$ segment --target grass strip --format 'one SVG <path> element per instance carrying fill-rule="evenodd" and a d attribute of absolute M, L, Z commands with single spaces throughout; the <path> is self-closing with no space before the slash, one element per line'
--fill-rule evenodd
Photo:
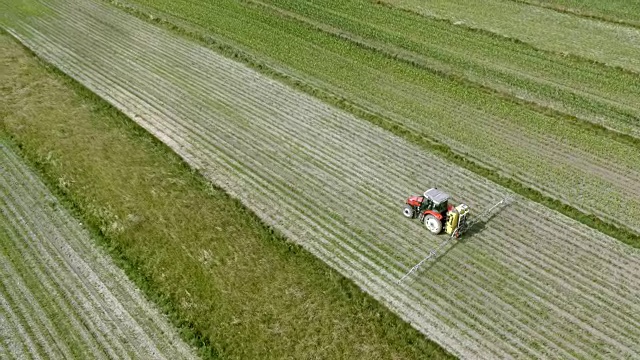
<path fill-rule="evenodd" d="M 387 0 L 375 0 L 378 5 L 386 7 L 390 9 L 401 11 L 413 16 L 418 16 L 430 20 L 434 20 L 447 22 L 452 26 L 463 27 L 469 31 L 484 35 L 530 48 L 530 49 L 551 54 L 558 56 L 564 57 L 573 62 L 578 63 L 587 63 L 604 68 L 609 68 L 618 72 L 625 73 L 635 76 L 640 76 L 640 72 L 634 69 L 615 64 L 608 63 L 598 59 L 586 57 L 578 54 L 556 50 L 548 48 L 542 48 L 538 45 L 521 39 L 515 36 L 503 34 L 479 27 L 467 25 L 458 21 L 440 17 L 433 17 L 420 12 L 420 11 L 406 7 L 402 7 L 396 6 Z"/>
<path fill-rule="evenodd" d="M 576 208 L 561 201 L 545 195 L 541 192 L 525 185 L 514 179 L 500 174 L 498 170 L 485 167 L 470 159 L 467 154 L 456 151 L 436 139 L 432 138 L 430 134 L 409 129 L 380 114 L 364 108 L 343 97 L 309 84 L 286 73 L 252 55 L 235 45 L 225 41 L 179 25 L 156 14 L 151 14 L 137 7 L 119 2 L 114 2 L 107 0 L 116 6 L 141 19 L 152 22 L 211 48 L 228 57 L 240 61 L 269 76 L 365 120 L 408 140 L 462 167 L 488 179 L 529 199 L 561 213 L 583 224 L 617 239 L 633 247 L 640 248 L 640 235 L 630 229 L 607 222 L 594 215 L 583 212 Z"/>
<path fill-rule="evenodd" d="M 2 33 L 0 105 L 1 130 L 10 137 L 10 143 L 36 170 L 52 190 L 74 214 L 82 220 L 137 286 L 168 315 L 186 341 L 196 346 L 203 358 L 453 358 L 449 354 L 301 247 L 290 242 L 262 223 L 257 216 L 194 171 L 167 147 L 101 99 L 56 69 L 45 64 Z"/>

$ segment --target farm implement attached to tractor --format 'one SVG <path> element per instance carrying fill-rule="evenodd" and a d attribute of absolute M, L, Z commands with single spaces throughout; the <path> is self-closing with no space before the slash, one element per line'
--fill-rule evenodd
<path fill-rule="evenodd" d="M 481 220 L 489 218 L 490 215 L 501 206 L 506 206 L 512 202 L 512 198 L 508 197 L 503 199 L 482 213 L 469 220 L 470 209 L 468 205 L 462 204 L 455 206 L 449 203 L 449 195 L 436 188 L 431 188 L 424 192 L 423 196 L 412 196 L 407 199 L 403 211 L 404 216 L 411 219 L 418 218 L 432 234 L 436 235 L 442 232 L 444 223 L 444 231 L 450 236 L 436 248 L 430 250 L 429 254 L 421 261 L 412 268 L 397 282 L 400 282 L 414 272 L 419 269 L 421 265 L 427 261 L 436 257 L 439 250 L 447 245 L 452 239 L 456 239 L 468 231 Z"/>

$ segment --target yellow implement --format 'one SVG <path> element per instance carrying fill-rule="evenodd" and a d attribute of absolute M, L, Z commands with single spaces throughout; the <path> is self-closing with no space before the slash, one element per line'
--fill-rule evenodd
<path fill-rule="evenodd" d="M 467 218 L 467 214 L 469 213 L 469 207 L 464 204 L 460 204 L 449 211 L 447 215 L 447 219 L 445 227 L 445 232 L 450 235 L 454 235 L 457 229 L 465 227 Z"/>

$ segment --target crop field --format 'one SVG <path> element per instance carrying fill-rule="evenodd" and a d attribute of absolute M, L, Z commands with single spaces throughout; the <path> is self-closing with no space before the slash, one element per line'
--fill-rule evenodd
<path fill-rule="evenodd" d="M 493 0 L 470 3 L 463 0 L 446 1 L 441 0 L 425 2 L 418 0 L 382 0 L 388 4 L 416 12 L 426 16 L 448 19 L 459 25 L 483 29 L 507 37 L 518 39 L 543 49 L 561 53 L 573 54 L 603 63 L 618 66 L 636 72 L 640 72 L 640 49 L 638 45 L 640 29 L 633 27 L 565 13 L 549 8 L 535 6 L 524 1 Z M 638 15 L 636 11 L 625 4 L 626 13 Z M 606 7 L 610 2 L 601 2 Z M 616 9 L 615 5 L 609 7 Z"/>
<path fill-rule="evenodd" d="M 0 359 L 44 358 L 48 359 L 77 358 L 89 359 L 122 358 L 152 358 L 157 359 L 196 358 L 191 350 L 179 337 L 167 320 L 149 303 L 106 254 L 93 245 L 89 235 L 62 207 L 30 169 L 0 141 L 0 300 Z"/>
<path fill-rule="evenodd" d="M 40 16 L 25 16 L 5 27 L 22 43 L 122 111 L 169 146 L 213 182 L 226 190 L 268 223 L 341 272 L 447 350 L 462 358 L 632 358 L 640 355 L 640 304 L 636 301 L 640 288 L 640 251 L 497 185 L 378 127 L 299 92 L 219 54 L 131 16 L 100 1 L 53 1 L 44 3 L 51 9 Z M 349 88 L 341 86 L 353 80 L 349 65 L 358 63 L 349 57 L 360 50 L 340 52 L 340 46 L 355 47 L 330 37 L 321 37 L 326 47 L 312 47 L 313 37 L 322 33 L 300 31 L 297 39 L 290 32 L 280 32 L 292 62 L 311 55 L 324 61 L 330 45 L 344 67 L 333 65 L 334 79 L 342 79 L 342 85 L 320 77 L 331 64 L 318 61 L 313 85 L 328 81 L 328 87 L 346 93 L 352 91 L 380 111 L 382 95 L 373 92 L 397 90 L 398 106 L 408 105 L 398 98 L 411 89 L 417 99 L 426 88 L 417 85 L 426 78 L 452 92 L 427 105 L 440 112 L 453 109 L 460 122 L 466 119 L 493 129 L 496 147 L 532 122 L 536 126 L 513 140 L 532 152 L 523 160 L 560 161 L 570 154 L 573 171 L 586 175 L 584 185 L 621 186 L 606 193 L 611 208 L 618 190 L 632 198 L 625 203 L 630 223 L 637 208 L 632 204 L 637 186 L 632 169 L 636 164 L 635 142 L 597 135 L 580 122 L 571 122 L 504 100 L 506 110 L 487 105 L 487 111 L 505 111 L 516 118 L 506 123 L 490 112 L 475 119 L 483 102 L 501 99 L 481 91 L 465 93 L 466 88 L 448 79 L 414 69 L 415 82 L 411 84 L 404 66 L 371 53 L 359 76 L 377 75 L 377 86 L 370 86 L 371 93 L 357 92 L 357 81 Z M 479 211 L 507 195 L 517 200 L 460 242 L 456 242 L 438 259 L 406 282 L 398 283 L 400 277 L 444 238 L 428 236 L 420 224 L 403 219 L 399 209 L 407 194 L 424 190 L 425 183 L 438 185 Z M 557 189 L 569 188 L 542 164 L 540 170 Z M 222 11 L 234 2 L 220 1 L 220 16 L 231 22 L 240 19 Z M 234 41 L 247 40 L 253 24 L 246 22 Z M 308 54 L 296 51 L 296 40 L 307 40 Z M 483 139 L 483 132 L 464 132 L 461 136 Z M 450 99 L 459 95 L 470 102 L 466 107 Z M 408 81 L 395 88 L 394 72 Z M 533 178 L 530 165 L 521 167 L 525 177 Z M 564 143 L 553 139 L 554 130 L 564 135 Z M 599 178 L 597 170 L 616 175 Z M 262 38 L 252 38 L 258 47 Z M 534 141 L 546 141 L 544 147 Z"/>
<path fill-rule="evenodd" d="M 517 1 L 558 11 L 573 14 L 584 17 L 602 20 L 621 24 L 625 24 L 636 27 L 640 27 L 640 3 L 623 0 L 597 1 L 599 0 L 515 0 Z"/>
<path fill-rule="evenodd" d="M 182 338 L 194 346 L 203 359 L 226 359 L 283 358 L 347 358 L 452 359 L 451 355 L 309 252 L 283 238 L 235 199 L 194 171 L 169 148 L 103 100 L 50 65 L 43 62 L 7 34 L 0 31 L 0 137 L 4 132 L 12 141 L 7 143 L 36 171 L 65 207 L 71 209 L 79 222 L 95 235 L 94 239 L 152 302 L 156 303 L 178 329 Z"/>
<path fill-rule="evenodd" d="M 500 185 L 507 186 L 514 181 L 583 212 L 637 234 L 640 230 L 640 143 L 638 135 L 638 100 L 640 77 L 633 73 L 533 48 L 529 45 L 508 41 L 494 35 L 455 26 L 451 24 L 365 1 L 327 1 L 301 2 L 283 0 L 239 2 L 232 0 L 209 2 L 174 2 L 136 0 L 143 5 L 161 9 L 150 14 L 163 17 L 163 11 L 170 12 L 167 18 L 204 35 L 206 41 L 220 47 L 234 49 L 227 55 L 241 58 L 240 53 L 262 71 L 266 68 L 311 93 L 322 93 L 347 110 L 354 108 L 373 114 L 389 128 L 442 144 L 451 152 L 507 179 Z"/>

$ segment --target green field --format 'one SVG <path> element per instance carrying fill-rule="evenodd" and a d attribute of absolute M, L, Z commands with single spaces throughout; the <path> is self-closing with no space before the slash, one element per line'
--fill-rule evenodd
<path fill-rule="evenodd" d="M 477 31 L 460 29 L 447 22 L 427 19 L 366 1 L 341 2 L 329 0 L 308 1 L 304 7 L 293 1 L 239 2 L 228 0 L 206 3 L 147 1 L 141 0 L 134 3 L 168 12 L 167 19 L 229 50 L 230 57 L 242 52 L 263 71 L 274 72 L 312 93 L 327 93 L 346 109 L 358 108 L 380 115 L 387 128 L 407 138 L 420 138 L 445 144 L 450 151 L 463 157 L 467 165 L 471 161 L 492 173 L 508 177 L 499 183 L 523 194 L 522 186 L 539 191 L 547 199 L 555 199 L 572 207 L 566 214 L 583 220 L 582 212 L 630 230 L 636 234 L 607 232 L 621 239 L 635 238 L 640 228 L 640 162 L 637 97 L 640 80 L 638 76 L 572 57 L 567 58 Z M 540 195 L 529 192 L 529 197 L 549 205 Z M 563 207 L 555 203 L 555 209 L 562 211 Z"/>
<path fill-rule="evenodd" d="M 39 170 L 45 181 L 89 226 L 138 286 L 167 312 L 186 340 L 197 346 L 205 358 L 341 358 L 424 358 L 425 354 L 438 358 L 450 358 L 445 352 L 344 278 L 307 252 L 276 235 L 251 213 L 219 189 L 212 186 L 180 160 L 174 153 L 113 108 L 65 76 L 42 63 L 6 35 L 1 34 L 0 106 L 1 130 L 10 135 L 22 154 Z"/>
<path fill-rule="evenodd" d="M 10 34 L 1 36 L 0 129 L 14 150 L 24 157 L 142 290 L 171 318 L 183 337 L 208 358 L 522 358 L 628 359 L 640 356 L 640 305 L 635 297 L 640 291 L 640 59 L 632 16 L 621 17 L 622 3 L 581 3 L 585 10 L 561 8 L 568 2 L 491 0 L 480 4 L 459 1 L 375 0 L 177 0 L 23 0 L 1 5 L 0 25 Z M 421 223 L 404 219 L 400 211 L 406 197 L 432 186 L 447 189 L 455 203 L 469 203 L 474 217 L 502 198 L 511 201 L 461 239 L 453 241 L 404 282 L 397 281 L 447 237 L 428 235 Z M 9 345 L 0 338 L 0 357 Z"/>
<path fill-rule="evenodd" d="M 4 136 L 0 135 L 0 232 L 0 359 L 19 359 L 36 358 L 59 359 L 147 358 L 164 359 L 197 359 L 192 349 L 180 340 L 176 330 L 158 310 L 138 290 L 102 249 L 98 248 L 87 231 L 78 220 L 72 217 L 32 170 L 10 149 Z M 6 36 L 0 36 L 0 48 L 5 51 L 9 50 Z"/>

